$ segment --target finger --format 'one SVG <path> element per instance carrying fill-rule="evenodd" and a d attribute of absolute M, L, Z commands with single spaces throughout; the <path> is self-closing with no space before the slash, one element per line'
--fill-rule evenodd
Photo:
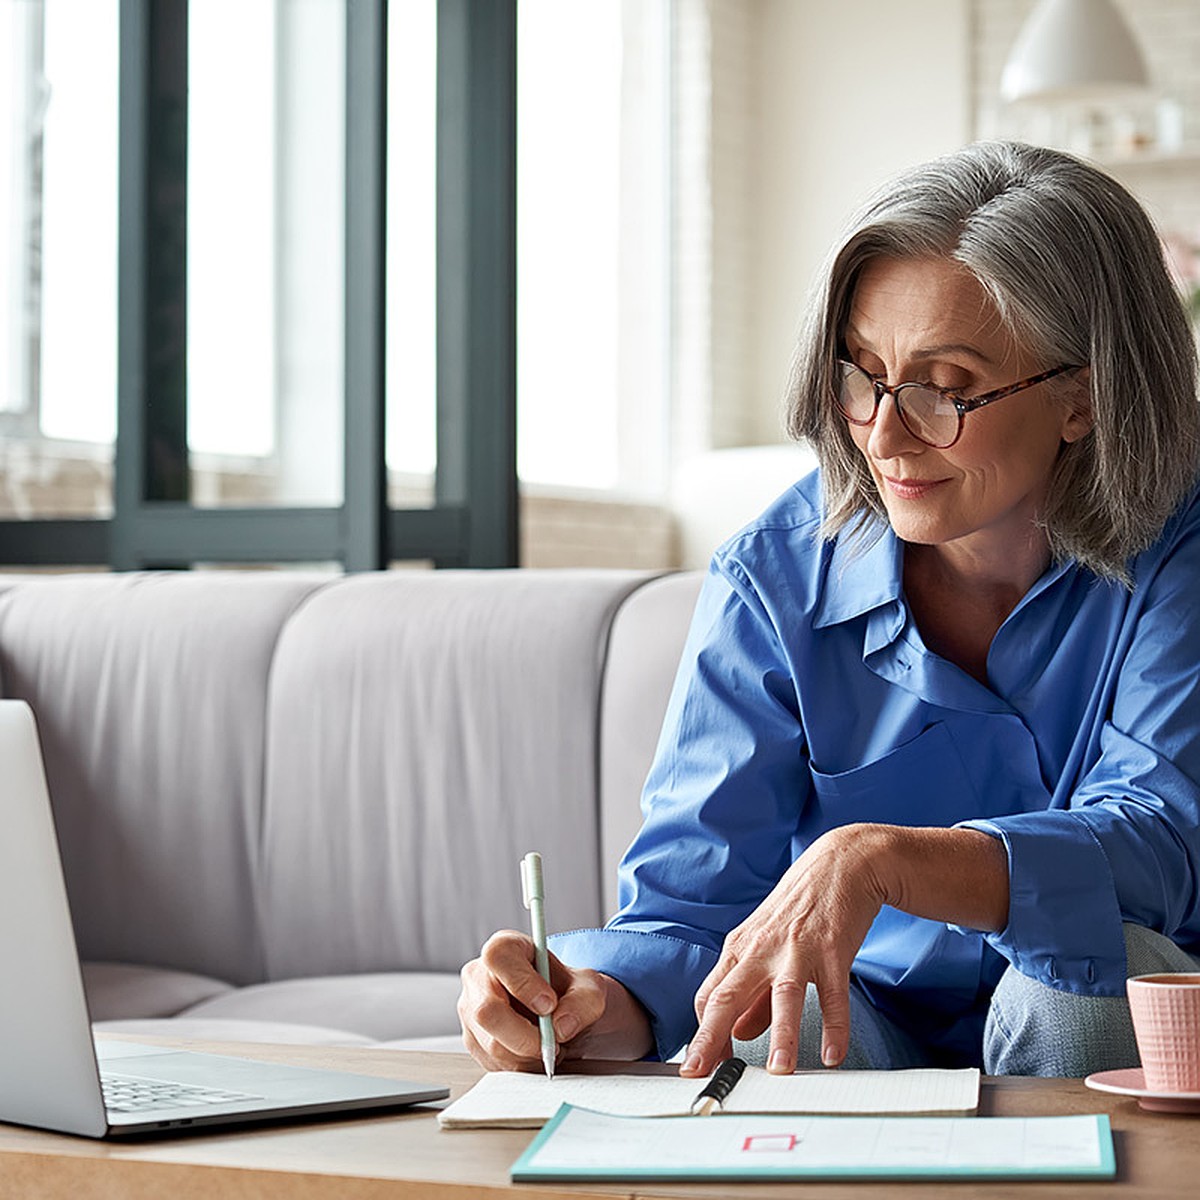
<path fill-rule="evenodd" d="M 694 1010 L 698 1022 L 702 1022 L 709 997 L 714 989 L 727 977 L 730 971 L 736 967 L 738 960 L 726 949 L 722 953 L 717 963 L 698 988 L 694 998 Z"/>
<path fill-rule="evenodd" d="M 603 1016 L 606 1005 L 605 992 L 595 971 L 571 969 L 554 959 L 551 965 L 551 973 L 558 999 L 553 1018 L 556 1041 L 561 1045 L 565 1045 L 595 1024 Z"/>
<path fill-rule="evenodd" d="M 728 1056 L 733 1027 L 742 1014 L 755 1005 L 762 993 L 769 985 L 768 981 L 752 981 L 747 970 L 732 971 L 725 979 L 709 992 L 697 1032 L 692 1038 L 681 1074 L 691 1076 L 710 1073 L 723 1058 Z"/>
<path fill-rule="evenodd" d="M 734 1037 L 740 1040 L 750 1040 L 759 1036 L 768 1028 L 771 1019 L 770 994 L 765 992 L 735 1023 L 732 1032 Z"/>
<path fill-rule="evenodd" d="M 792 1074 L 796 1066 L 799 1036 L 807 987 L 807 982 L 803 979 L 784 977 L 773 981 L 770 995 L 771 1011 L 770 1025 L 771 1033 L 767 1069 L 771 1074 Z"/>
<path fill-rule="evenodd" d="M 527 935 L 511 930 L 503 930 L 492 935 L 481 950 L 480 960 L 492 976 L 496 978 L 507 993 L 536 1015 L 548 1015 L 554 1010 L 557 1000 L 555 990 L 538 972 L 535 965 L 535 948 L 532 940 Z"/>
<path fill-rule="evenodd" d="M 848 978 L 843 976 L 833 980 L 817 979 L 817 989 L 821 1007 L 823 1031 L 822 1038 L 822 1063 L 828 1067 L 836 1067 L 844 1061 L 849 1048 L 850 1030 L 850 1012 Z"/>
<path fill-rule="evenodd" d="M 463 1042 L 467 1051 L 481 1066 L 490 1071 L 540 1071 L 544 1070 L 540 1055 L 537 1059 L 521 1058 L 512 1054 L 490 1038 L 486 1038 L 482 1041 L 469 1029 L 463 1028 Z"/>
<path fill-rule="evenodd" d="M 466 965 L 461 972 L 462 988 L 458 1003 L 458 1013 L 463 1029 L 470 1032 L 488 1055 L 497 1059 L 515 1060 L 540 1059 L 540 1039 L 537 1024 L 524 1012 L 514 1007 L 514 998 L 499 979 L 484 964 L 480 958 Z M 502 1069 L 514 1069 L 509 1060 Z"/>

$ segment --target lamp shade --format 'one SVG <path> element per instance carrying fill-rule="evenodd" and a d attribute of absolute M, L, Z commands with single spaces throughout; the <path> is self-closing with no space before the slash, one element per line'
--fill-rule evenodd
<path fill-rule="evenodd" d="M 1098 100 L 1144 90 L 1150 85 L 1144 56 L 1135 38 L 1111 0 L 1040 0 L 1018 35 L 1005 66 L 999 88 L 1005 101 L 1075 101 Z"/>

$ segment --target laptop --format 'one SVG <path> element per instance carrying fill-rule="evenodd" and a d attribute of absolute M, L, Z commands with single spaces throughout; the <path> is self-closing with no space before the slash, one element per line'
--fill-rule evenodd
<path fill-rule="evenodd" d="M 99 1138 L 149 1134 L 195 1127 L 394 1107 L 447 1098 L 448 1087 L 275 1064 L 93 1037 L 35 721 L 30 707 L 20 700 L 0 700 L 0 972 L 0 1121 Z"/>

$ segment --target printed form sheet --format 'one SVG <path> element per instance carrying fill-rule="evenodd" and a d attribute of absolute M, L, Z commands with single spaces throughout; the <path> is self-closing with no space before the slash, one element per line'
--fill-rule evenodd
<path fill-rule="evenodd" d="M 513 1168 L 513 1178 L 646 1178 L 859 1177 L 1111 1177 L 1114 1169 L 1108 1119 L 1094 1115 L 1028 1118 L 730 1116 L 647 1120 L 617 1117 L 574 1108 L 563 1110 Z"/>

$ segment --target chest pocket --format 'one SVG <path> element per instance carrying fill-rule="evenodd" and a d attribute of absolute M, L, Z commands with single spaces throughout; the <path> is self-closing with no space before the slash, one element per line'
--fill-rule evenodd
<path fill-rule="evenodd" d="M 947 826 L 982 814 L 979 790 L 970 778 L 958 749 L 946 725 L 940 721 L 880 758 L 842 773 L 826 774 L 810 766 L 814 791 L 813 829 L 817 830 L 863 821 L 908 826 Z"/>

